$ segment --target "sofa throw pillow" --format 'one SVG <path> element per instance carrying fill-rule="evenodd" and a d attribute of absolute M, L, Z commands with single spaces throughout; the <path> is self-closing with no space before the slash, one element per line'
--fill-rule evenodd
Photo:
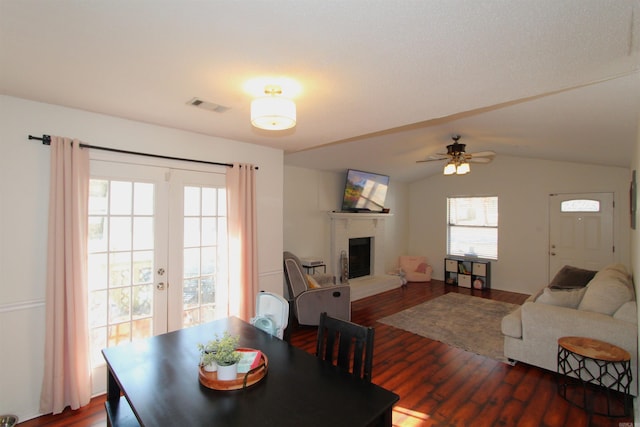
<path fill-rule="evenodd" d="M 311 289 L 321 288 L 321 287 L 317 281 L 311 276 L 307 274 L 306 277 L 308 288 Z"/>
<path fill-rule="evenodd" d="M 599 273 L 605 271 L 605 270 L 609 272 L 609 273 L 613 272 L 617 272 L 620 276 L 618 276 L 625 279 L 625 280 L 630 278 L 629 272 L 628 271 L 624 264 L 618 263 L 616 264 L 611 264 L 602 269 L 601 269 Z"/>
<path fill-rule="evenodd" d="M 426 273 L 427 265 L 427 264 L 423 262 L 418 265 L 415 271 L 421 273 Z"/>
<path fill-rule="evenodd" d="M 588 285 L 584 296 L 578 307 L 579 310 L 590 311 L 605 314 L 611 316 L 625 303 L 633 299 L 633 293 L 627 283 L 621 281 L 615 277 L 618 274 L 614 272 L 612 275 L 601 274 L 594 278 Z"/>
<path fill-rule="evenodd" d="M 541 303 L 549 305 L 571 308 L 575 309 L 578 307 L 587 289 L 585 288 L 556 290 L 548 288 L 544 288 L 543 292 L 536 300 L 537 303 Z"/>
<path fill-rule="evenodd" d="M 621 306 L 614 314 L 613 317 L 616 319 L 629 322 L 637 325 L 637 306 L 636 301 L 628 301 Z"/>
<path fill-rule="evenodd" d="M 570 289 L 581 288 L 587 285 L 593 278 L 596 275 L 597 271 L 583 269 L 576 267 L 565 265 L 555 276 L 549 285 L 549 288 L 556 289 Z"/>

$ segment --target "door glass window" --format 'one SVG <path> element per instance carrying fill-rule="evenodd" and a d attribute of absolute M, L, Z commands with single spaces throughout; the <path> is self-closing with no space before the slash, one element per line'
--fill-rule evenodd
<path fill-rule="evenodd" d="M 582 199 L 575 199 L 571 200 L 561 201 L 561 212 L 600 212 L 600 201 L 596 200 Z"/>
<path fill-rule="evenodd" d="M 184 231 L 183 254 L 183 327 L 189 326 L 213 320 L 218 317 L 217 313 L 226 309 L 220 306 L 226 293 L 221 291 L 219 283 L 225 283 L 227 274 L 226 267 L 226 241 L 227 235 L 226 202 L 226 192 L 224 188 L 184 186 Z"/>
<path fill-rule="evenodd" d="M 150 183 L 118 180 L 92 179 L 90 183 L 88 257 L 89 313 L 90 339 L 93 365 L 103 363 L 100 349 L 152 335 L 153 276 L 154 262 L 154 185 Z"/>

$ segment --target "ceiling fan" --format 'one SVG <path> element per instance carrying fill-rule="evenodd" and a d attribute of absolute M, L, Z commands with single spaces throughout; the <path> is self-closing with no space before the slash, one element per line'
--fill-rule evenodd
<path fill-rule="evenodd" d="M 453 144 L 447 145 L 447 153 L 439 153 L 430 156 L 425 160 L 418 160 L 417 163 L 445 160 L 449 160 L 445 166 L 444 171 L 445 176 L 455 174 L 461 175 L 470 172 L 470 168 L 469 163 L 488 163 L 492 161 L 496 153 L 492 151 L 486 151 L 474 153 L 465 153 L 466 144 L 459 143 L 460 135 L 455 135 L 451 138 L 454 140 Z"/>

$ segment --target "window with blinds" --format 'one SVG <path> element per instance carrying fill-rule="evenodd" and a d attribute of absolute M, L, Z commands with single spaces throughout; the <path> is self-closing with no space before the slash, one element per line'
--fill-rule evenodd
<path fill-rule="evenodd" d="M 489 259 L 497 260 L 498 248 L 498 196 L 489 197 L 453 197 L 447 198 L 447 254 L 455 256 L 472 256 Z"/>

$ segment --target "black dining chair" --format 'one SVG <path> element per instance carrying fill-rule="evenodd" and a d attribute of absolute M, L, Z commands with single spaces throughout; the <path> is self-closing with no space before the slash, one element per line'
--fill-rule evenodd
<path fill-rule="evenodd" d="M 316 356 L 344 371 L 349 372 L 354 376 L 367 382 L 371 382 L 373 355 L 374 331 L 373 327 L 366 327 L 347 321 L 328 316 L 326 312 L 321 312 L 317 337 Z"/>

